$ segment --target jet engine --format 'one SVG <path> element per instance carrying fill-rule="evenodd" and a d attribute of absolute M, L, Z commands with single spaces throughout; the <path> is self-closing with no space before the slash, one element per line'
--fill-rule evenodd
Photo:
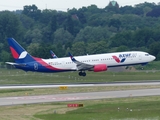
<path fill-rule="evenodd" d="M 95 65 L 93 69 L 94 72 L 99 72 L 108 70 L 107 69 L 107 65 L 105 64 L 97 64 L 99 65 Z"/>

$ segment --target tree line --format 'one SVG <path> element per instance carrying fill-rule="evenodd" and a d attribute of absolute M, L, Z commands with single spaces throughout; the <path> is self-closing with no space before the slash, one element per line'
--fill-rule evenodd
<path fill-rule="evenodd" d="M 158 61 L 160 58 L 160 18 L 160 4 L 150 3 L 146 2 L 132 6 L 124 6 L 119 8 L 112 6 L 108 6 L 107 4 L 105 8 L 98 8 L 95 4 L 87 7 L 83 7 L 79 9 L 74 8 L 70 9 L 66 12 L 62 11 L 58 11 L 49 9 L 41 10 L 35 5 L 28 5 L 24 6 L 23 10 L 9 11 L 0 11 L 0 61 L 4 62 L 13 60 L 11 55 L 7 41 L 7 37 L 12 37 L 16 39 L 29 53 L 35 56 L 45 58 L 51 58 L 49 51 L 52 50 L 55 52 L 58 57 L 63 57 L 68 56 L 69 51 L 74 55 L 80 55 L 93 54 L 115 52 L 119 51 L 138 50 L 145 51 L 150 53 L 156 56 Z"/>

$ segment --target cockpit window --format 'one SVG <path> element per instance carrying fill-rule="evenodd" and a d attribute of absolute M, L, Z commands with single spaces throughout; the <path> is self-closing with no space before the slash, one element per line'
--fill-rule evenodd
<path fill-rule="evenodd" d="M 145 54 L 145 56 L 149 56 L 149 54 Z"/>

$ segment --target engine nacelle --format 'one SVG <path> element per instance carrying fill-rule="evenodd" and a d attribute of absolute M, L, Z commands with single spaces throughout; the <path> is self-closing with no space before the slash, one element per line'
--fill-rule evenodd
<path fill-rule="evenodd" d="M 93 69 L 94 72 L 99 72 L 108 70 L 107 69 L 107 65 L 105 64 L 97 64 L 99 65 L 95 65 Z"/>

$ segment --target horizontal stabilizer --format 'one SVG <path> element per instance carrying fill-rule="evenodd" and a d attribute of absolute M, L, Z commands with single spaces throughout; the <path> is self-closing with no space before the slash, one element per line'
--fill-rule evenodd
<path fill-rule="evenodd" d="M 15 66 L 26 66 L 26 64 L 20 63 L 7 62 L 5 63 L 7 64 Z"/>

